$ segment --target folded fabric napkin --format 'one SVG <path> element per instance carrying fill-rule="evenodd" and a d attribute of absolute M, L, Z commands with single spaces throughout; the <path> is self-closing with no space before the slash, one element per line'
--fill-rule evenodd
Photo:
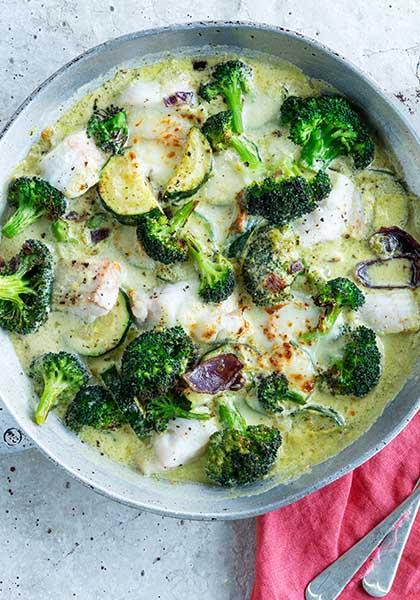
<path fill-rule="evenodd" d="M 251 600 L 303 600 L 306 586 L 318 574 L 368 532 L 410 494 L 420 474 L 420 414 L 418 414 L 397 438 L 366 463 L 341 479 L 293 504 L 258 518 L 257 527 L 256 575 Z M 391 600 L 420 600 L 420 517 L 418 517 L 410 536 L 392 589 L 387 598 Z M 370 597 L 363 591 L 361 580 L 369 567 L 369 560 L 360 570 L 345 589 L 339 600 L 366 600 Z"/>

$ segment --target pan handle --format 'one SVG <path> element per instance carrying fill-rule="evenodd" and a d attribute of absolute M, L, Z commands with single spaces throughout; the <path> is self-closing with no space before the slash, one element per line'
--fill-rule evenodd
<path fill-rule="evenodd" d="M 19 428 L 14 419 L 0 400 L 0 454 L 26 450 L 34 447 L 33 441 L 32 443 Z"/>

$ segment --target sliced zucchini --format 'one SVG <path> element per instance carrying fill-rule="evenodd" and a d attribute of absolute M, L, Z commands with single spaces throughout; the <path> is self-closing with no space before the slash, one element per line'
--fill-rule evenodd
<path fill-rule="evenodd" d="M 339 412 L 332 408 L 316 404 L 308 404 L 302 408 L 300 412 L 307 411 L 316 413 L 324 417 L 331 419 L 334 423 L 340 427 L 343 427 L 346 423 L 344 418 Z"/>
<path fill-rule="evenodd" d="M 211 224 L 208 219 L 197 210 L 194 210 L 191 214 L 182 230 L 182 234 L 188 233 L 193 237 L 203 243 L 208 245 L 212 245 L 215 241 L 215 237 L 213 229 Z"/>
<path fill-rule="evenodd" d="M 119 346 L 125 338 L 131 323 L 132 318 L 128 299 L 124 292 L 120 290 L 116 304 L 110 312 L 102 317 L 97 318 L 93 323 L 86 323 L 65 333 L 65 337 L 67 342 L 75 352 L 83 356 L 92 357 L 99 357 L 109 352 Z"/>
<path fill-rule="evenodd" d="M 117 220 L 124 224 L 135 225 L 140 215 L 158 206 L 154 193 L 145 175 L 141 172 L 136 153 L 130 150 L 124 154 L 111 157 L 102 170 L 98 186 L 99 195 L 105 208 L 112 213 Z"/>
<path fill-rule="evenodd" d="M 164 194 L 164 200 L 169 201 L 177 201 L 191 196 L 196 193 L 199 189 L 207 180 L 212 169 L 212 150 L 207 139 L 201 131 L 197 127 L 192 127 L 188 134 L 185 149 L 181 159 L 166 187 Z"/>

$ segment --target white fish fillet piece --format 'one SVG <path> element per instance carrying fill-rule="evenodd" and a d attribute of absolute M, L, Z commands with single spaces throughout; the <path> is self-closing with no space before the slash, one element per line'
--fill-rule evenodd
<path fill-rule="evenodd" d="M 69 135 L 42 158 L 40 165 L 44 178 L 52 185 L 61 191 L 69 198 L 75 198 L 83 194 L 99 181 L 100 172 L 106 160 L 105 154 L 97 148 L 94 141 L 88 137 L 85 131 L 79 131 Z"/>
<path fill-rule="evenodd" d="M 237 303 L 237 298 L 235 294 L 222 303 L 214 305 L 204 303 L 198 296 L 198 281 L 178 282 L 155 289 L 151 294 L 147 295 L 140 289 L 131 295 L 133 312 L 138 318 L 139 322 L 146 321 L 147 325 L 153 327 L 159 325 L 172 327 L 179 323 L 196 341 L 211 342 L 217 338 L 222 339 L 229 337 L 239 337 L 246 333 L 248 325 Z"/>
<path fill-rule="evenodd" d="M 142 106 L 147 107 L 162 104 L 162 92 L 160 84 L 154 81 L 136 80 L 122 93 L 118 101 L 119 104 L 133 106 Z"/>
<path fill-rule="evenodd" d="M 344 175 L 332 172 L 330 176 L 332 184 L 332 190 L 328 197 L 321 201 L 316 209 L 295 222 L 294 229 L 299 236 L 300 242 L 303 247 L 309 247 L 318 243 L 332 241 L 337 239 L 346 234 L 356 237 L 363 236 L 364 221 L 363 207 L 359 193 L 350 179 Z"/>
<path fill-rule="evenodd" d="M 140 468 L 145 475 L 149 475 L 156 472 L 168 470 L 187 463 L 201 454 L 207 445 L 211 435 L 218 430 L 216 422 L 214 418 L 204 421 L 177 418 L 169 423 L 168 428 L 165 432 L 156 436 L 153 443 L 153 456 L 145 458 L 141 456 L 139 462 Z"/>
<path fill-rule="evenodd" d="M 90 322 L 108 313 L 114 306 L 117 300 L 119 290 L 121 285 L 122 271 L 120 263 L 105 259 L 90 261 L 72 261 L 64 265 L 59 265 L 55 286 L 54 300 L 58 308 L 66 310 L 86 321 Z"/>
<path fill-rule="evenodd" d="M 360 317 L 365 324 L 379 333 L 389 334 L 407 331 L 414 331 L 420 329 L 420 321 L 419 308 L 415 297 L 412 291 L 407 289 L 394 290 L 372 293 L 367 294 L 365 304 L 359 309 L 358 313 Z"/>

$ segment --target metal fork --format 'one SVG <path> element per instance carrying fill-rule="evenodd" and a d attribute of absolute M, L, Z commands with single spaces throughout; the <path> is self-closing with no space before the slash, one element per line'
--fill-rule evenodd
<path fill-rule="evenodd" d="M 351 579 L 391 530 L 400 520 L 406 512 L 419 502 L 420 498 L 420 488 L 417 481 L 416 487 L 410 495 L 387 517 L 380 523 L 369 533 L 352 547 L 314 579 L 310 583 L 306 589 L 305 596 L 306 600 L 335 600 L 340 594 Z"/>
<path fill-rule="evenodd" d="M 374 597 L 382 597 L 388 594 L 392 587 L 402 556 L 419 508 L 420 502 L 420 497 L 403 516 L 400 523 L 388 533 L 379 547 L 379 551 L 378 555 L 374 560 L 370 570 L 367 572 L 362 581 L 363 589 L 370 595 Z"/>

